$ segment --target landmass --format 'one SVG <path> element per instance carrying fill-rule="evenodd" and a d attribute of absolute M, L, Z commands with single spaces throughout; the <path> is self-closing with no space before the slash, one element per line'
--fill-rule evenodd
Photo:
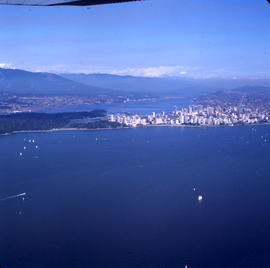
<path fill-rule="evenodd" d="M 101 129 L 131 127 L 150 126 L 229 126 L 259 124 L 266 124 L 270 123 L 270 87 L 244 87 L 233 90 L 219 91 L 201 96 L 193 100 L 194 104 L 187 107 L 174 107 L 171 112 L 152 113 L 147 115 L 124 113 L 107 114 L 106 110 L 96 110 L 84 112 L 51 113 L 19 112 L 0 115 L 0 134 L 7 134 L 20 131 L 45 131 L 57 129 Z M 52 96 L 50 97 L 38 97 L 40 98 L 28 97 L 24 99 L 29 102 L 42 102 L 44 99 L 49 100 L 68 102 L 78 101 L 75 96 L 63 97 Z M 15 97 L 9 101 L 11 105 L 22 105 L 24 97 Z M 2 104 L 2 109 L 9 107 L 8 103 Z M 84 99 L 81 103 L 85 104 L 88 99 Z M 1 95 L 0 97 L 0 105 L 1 103 Z M 86 96 L 81 98 L 87 98 Z"/>
<path fill-rule="evenodd" d="M 119 96 L 115 96 L 111 97 L 107 96 L 72 96 L 66 95 L 52 96 L 42 95 L 44 96 L 36 95 L 20 95 L 4 93 L 0 93 L 0 114 L 17 113 L 24 113 L 45 111 L 49 111 L 56 108 L 76 106 L 76 107 L 83 106 L 90 106 L 96 104 L 126 103 L 131 102 L 143 102 L 147 101 L 152 102 L 161 100 L 172 99 L 178 99 L 183 98 L 177 96 L 161 97 L 139 96 L 135 97 Z"/>
<path fill-rule="evenodd" d="M 240 125 L 261 124 L 270 123 L 270 87 L 244 87 L 234 90 L 220 91 L 202 96 L 195 99 L 196 105 L 191 105 L 187 107 L 181 108 L 174 107 L 174 111 L 167 113 L 164 112 L 156 114 L 154 111 L 151 115 L 142 115 L 114 114 L 110 115 L 109 120 L 111 122 L 115 122 L 132 127 L 143 126 L 155 126 L 159 125 L 168 126 L 228 126 Z"/>
<path fill-rule="evenodd" d="M 116 122 L 112 122 L 108 121 L 106 116 L 107 112 L 104 110 L 94 110 L 89 112 L 79 112 L 57 113 L 52 114 L 46 113 L 19 113 L 4 115 L 0 115 L 0 135 L 23 131 L 47 131 L 55 129 L 94 129 L 117 128 L 122 126 Z"/>

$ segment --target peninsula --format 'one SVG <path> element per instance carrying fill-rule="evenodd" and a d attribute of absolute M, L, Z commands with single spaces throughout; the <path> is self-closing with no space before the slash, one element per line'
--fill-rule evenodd
<path fill-rule="evenodd" d="M 0 135 L 23 131 L 46 131 L 56 129 L 68 129 L 72 128 L 77 129 L 89 129 L 112 128 L 116 128 L 122 125 L 116 122 L 109 122 L 106 117 L 107 112 L 104 110 L 94 110 L 87 112 L 78 112 L 56 113 L 16 113 L 5 115 L 0 115 Z"/>

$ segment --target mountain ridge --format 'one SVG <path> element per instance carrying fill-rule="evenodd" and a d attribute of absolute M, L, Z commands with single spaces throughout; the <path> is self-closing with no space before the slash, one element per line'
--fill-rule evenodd
<path fill-rule="evenodd" d="M 81 73 L 79 74 L 69 73 L 63 74 L 62 72 L 61 76 L 78 82 L 103 88 L 110 86 L 112 88 L 117 88 L 124 92 L 134 91 L 144 93 L 148 93 L 160 95 L 180 95 L 186 97 L 194 97 L 203 94 L 211 93 L 220 90 L 234 89 L 235 88 L 248 85 L 251 86 L 270 86 L 270 79 L 233 79 L 217 78 L 197 79 L 185 77 L 144 77 L 125 75 L 117 75 L 100 73 L 86 74 Z"/>
<path fill-rule="evenodd" d="M 21 95 L 87 95 L 87 96 L 108 94 L 111 95 L 116 93 L 111 89 L 100 88 L 88 85 L 82 84 L 78 82 L 65 78 L 56 74 L 44 72 L 31 72 L 19 69 L 8 69 L 0 68 L 0 92 Z"/>
<path fill-rule="evenodd" d="M 88 96 L 108 96 L 113 97 L 117 96 L 132 97 L 163 97 L 167 96 L 196 97 L 202 95 L 216 92 L 220 90 L 231 90 L 242 87 L 248 89 L 248 87 L 270 87 L 270 79 L 226 79 L 222 78 L 196 79 L 184 77 L 183 78 L 167 77 L 141 77 L 126 75 L 118 75 L 98 73 L 90 74 L 77 74 L 71 73 L 61 74 L 57 74 L 46 72 L 31 72 L 19 69 L 8 69 L 0 68 L 0 92 L 5 93 L 21 95 L 65 95 Z"/>

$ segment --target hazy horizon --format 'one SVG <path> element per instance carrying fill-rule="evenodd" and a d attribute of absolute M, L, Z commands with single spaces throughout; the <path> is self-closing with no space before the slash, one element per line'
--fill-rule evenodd
<path fill-rule="evenodd" d="M 47 71 L 33 70 L 18 68 L 7 66 L 0 66 L 0 70 L 13 70 L 30 72 L 35 73 L 49 73 L 59 75 L 87 75 L 85 76 L 92 75 L 98 75 L 102 76 L 102 75 L 106 76 L 111 75 L 109 76 L 124 77 L 145 78 L 151 78 L 170 79 L 174 79 L 179 80 L 177 79 L 198 80 L 209 80 L 213 79 L 218 80 L 251 80 L 249 81 L 256 80 L 269 80 L 270 78 L 270 74 L 268 77 L 267 75 L 263 76 L 246 75 L 246 76 L 242 75 L 236 76 L 238 75 L 218 76 L 196 77 L 180 75 L 182 76 L 171 75 L 149 76 L 144 75 L 128 74 L 120 74 L 107 72 L 71 72 L 51 71 Z"/>

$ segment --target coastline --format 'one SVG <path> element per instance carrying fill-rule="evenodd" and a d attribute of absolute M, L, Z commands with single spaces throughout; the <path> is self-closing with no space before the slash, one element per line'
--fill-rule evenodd
<path fill-rule="evenodd" d="M 50 132 L 54 132 L 64 130 L 78 130 L 80 129 L 72 128 L 58 128 L 58 129 L 42 130 L 22 130 L 9 132 L 1 134 L 0 135 L 1 136 L 6 136 L 14 134 L 23 133 L 35 133 Z"/>
<path fill-rule="evenodd" d="M 0 133 L 0 137 L 2 136 L 6 136 L 14 134 L 25 133 L 44 133 L 49 132 L 66 131 L 76 131 L 99 130 L 107 130 L 128 128 L 126 127 L 120 127 L 116 128 L 97 128 L 93 129 L 83 128 L 57 128 L 46 130 L 26 130 L 14 131 L 1 134 Z"/>
<path fill-rule="evenodd" d="M 14 131 L 1 134 L 0 133 L 0 137 L 3 136 L 7 136 L 15 134 L 24 133 L 44 133 L 48 132 L 67 131 L 92 131 L 109 130 L 130 129 L 142 128 L 153 127 L 158 127 L 183 128 L 209 128 L 230 127 L 245 127 L 250 126 L 248 127 L 255 126 L 261 126 L 270 125 L 270 123 L 259 123 L 255 124 L 251 124 L 233 125 L 212 125 L 214 126 L 206 125 L 197 125 L 199 126 L 193 125 L 149 125 L 133 127 L 126 126 L 124 127 L 119 127 L 111 128 L 113 127 L 105 128 L 92 128 L 94 129 L 86 128 L 57 128 L 46 130 L 26 130 Z"/>

